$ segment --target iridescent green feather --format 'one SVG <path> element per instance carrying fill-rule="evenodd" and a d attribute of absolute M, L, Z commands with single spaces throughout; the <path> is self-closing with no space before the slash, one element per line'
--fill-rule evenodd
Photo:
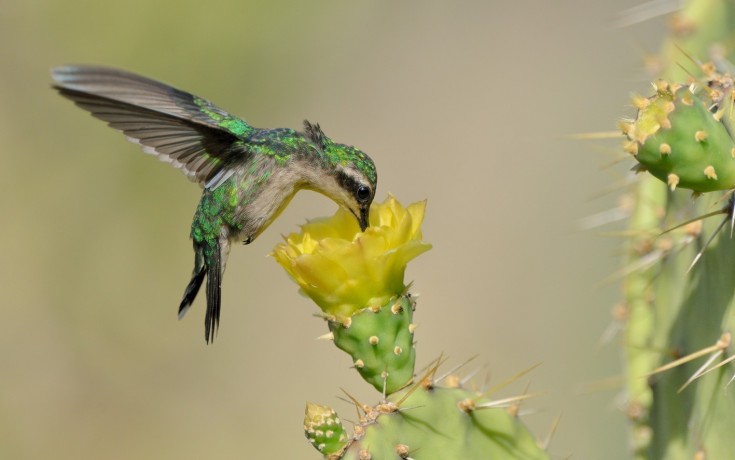
<path fill-rule="evenodd" d="M 226 130 L 237 137 L 244 138 L 248 137 L 255 129 L 240 118 L 229 114 L 219 109 L 208 101 L 204 99 L 194 96 L 193 101 L 196 106 L 199 107 L 200 111 L 206 115 L 220 127 Z"/>
<path fill-rule="evenodd" d="M 330 164 L 334 166 L 339 165 L 343 166 L 352 165 L 368 177 L 371 182 L 375 183 L 377 179 L 377 173 L 373 162 L 364 152 L 352 146 L 334 143 L 330 139 L 324 149 L 323 153 Z"/>
<path fill-rule="evenodd" d="M 194 217 L 191 230 L 191 237 L 196 243 L 205 247 L 208 252 L 216 248 L 216 242 L 220 235 L 222 227 L 226 225 L 230 227 L 240 229 L 241 225 L 235 218 L 235 213 L 239 200 L 239 192 L 235 178 L 230 178 L 214 190 L 205 190 Z"/>

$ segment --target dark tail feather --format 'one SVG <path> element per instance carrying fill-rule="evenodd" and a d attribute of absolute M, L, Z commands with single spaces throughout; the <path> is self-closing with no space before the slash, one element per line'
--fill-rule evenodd
<path fill-rule="evenodd" d="M 194 243 L 195 255 L 195 265 L 191 279 L 185 291 L 179 310 L 179 319 L 183 318 L 197 295 L 202 284 L 205 275 L 207 275 L 207 285 L 206 289 L 207 305 L 205 317 L 205 339 L 208 344 L 214 340 L 219 324 L 221 297 L 220 293 L 221 289 L 222 259 L 221 248 L 218 240 L 213 248 L 207 248 L 207 254 L 212 254 L 205 256 L 205 247 Z"/>
<path fill-rule="evenodd" d="M 194 243 L 195 257 L 195 264 L 191 279 L 187 286 L 181 303 L 179 308 L 178 315 L 179 319 L 183 318 L 191 306 L 197 295 L 207 270 L 204 260 L 202 247 L 198 247 L 196 243 Z"/>
<path fill-rule="evenodd" d="M 221 273 L 222 269 L 221 258 L 221 249 L 218 241 L 211 257 L 206 260 L 207 268 L 207 306 L 205 318 L 205 339 L 207 343 L 211 343 L 214 339 L 219 325 L 221 294 Z"/>

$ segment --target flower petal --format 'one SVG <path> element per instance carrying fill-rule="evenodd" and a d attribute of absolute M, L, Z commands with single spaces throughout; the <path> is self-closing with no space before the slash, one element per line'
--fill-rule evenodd
<path fill-rule="evenodd" d="M 403 277 L 407 263 L 429 249 L 431 245 L 423 241 L 420 228 L 425 213 L 426 201 L 415 203 L 405 208 L 391 194 L 382 204 L 373 204 L 370 214 L 370 227 L 364 232 L 360 232 L 359 225 L 352 214 L 340 208 L 332 217 L 312 220 L 303 225 L 300 233 L 290 235 L 273 250 L 272 255 L 299 285 L 304 293 L 313 299 L 329 317 L 344 319 L 367 307 L 381 305 L 402 293 L 405 288 Z"/>

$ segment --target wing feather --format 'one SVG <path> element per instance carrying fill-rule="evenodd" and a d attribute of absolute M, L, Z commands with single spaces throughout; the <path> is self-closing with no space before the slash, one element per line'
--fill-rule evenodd
<path fill-rule="evenodd" d="M 97 118 L 107 122 L 109 126 L 124 133 L 129 140 L 140 145 L 145 152 L 155 155 L 161 160 L 172 164 L 193 180 L 208 188 L 215 188 L 231 176 L 234 166 L 247 160 L 249 154 L 243 143 L 254 130 L 242 120 L 229 114 L 208 101 L 151 79 L 120 70 L 101 67 L 75 66 L 53 68 L 52 75 L 56 83 L 54 87 L 63 96 L 68 98 Z"/>

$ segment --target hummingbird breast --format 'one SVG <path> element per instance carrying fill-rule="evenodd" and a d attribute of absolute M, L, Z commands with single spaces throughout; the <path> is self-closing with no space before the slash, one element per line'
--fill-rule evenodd
<path fill-rule="evenodd" d="M 237 227 L 230 233 L 230 239 L 251 242 L 265 230 L 280 214 L 288 205 L 297 191 L 301 188 L 300 181 L 290 168 L 286 167 L 272 167 L 255 168 L 251 174 L 244 170 L 233 177 L 238 191 L 239 201 L 235 213 L 234 220 Z"/>

